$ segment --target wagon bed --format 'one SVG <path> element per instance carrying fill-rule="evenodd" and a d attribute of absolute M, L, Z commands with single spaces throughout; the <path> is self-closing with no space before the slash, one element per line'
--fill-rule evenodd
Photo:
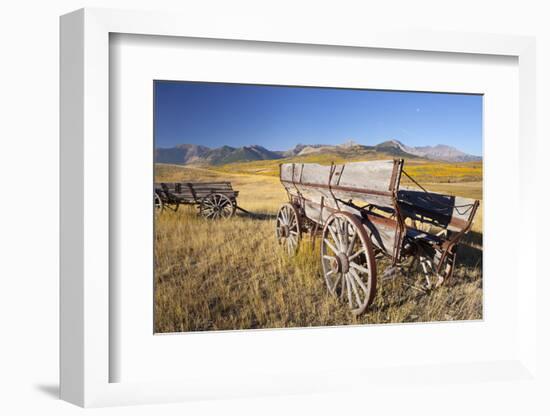
<path fill-rule="evenodd" d="M 199 209 L 201 215 L 210 219 L 231 217 L 235 212 L 238 207 L 237 202 L 238 191 L 234 190 L 230 182 L 224 181 L 219 182 L 163 182 L 155 183 L 154 188 L 154 200 L 156 208 L 161 211 L 168 207 L 176 212 L 180 205 L 196 205 Z"/>
<path fill-rule="evenodd" d="M 470 229 L 479 204 L 476 200 L 428 192 L 403 170 L 403 159 L 362 162 L 325 166 L 314 164 L 281 164 L 280 169 L 280 181 L 287 191 L 289 202 L 282 206 L 277 217 L 276 236 L 291 255 L 297 250 L 303 232 L 309 232 L 314 236 L 321 233 L 321 260 L 326 281 L 329 291 L 347 301 L 354 314 L 362 313 L 373 300 L 376 289 L 377 270 L 375 257 L 388 257 L 391 261 L 391 270 L 404 269 L 406 263 L 409 270 L 419 267 L 426 276 L 426 286 L 439 285 L 453 274 L 458 242 Z M 400 186 L 402 174 L 408 176 L 420 189 L 413 189 Z"/>

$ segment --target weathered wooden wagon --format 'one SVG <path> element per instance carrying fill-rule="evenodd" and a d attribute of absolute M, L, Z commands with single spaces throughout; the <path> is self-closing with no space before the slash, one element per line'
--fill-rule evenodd
<path fill-rule="evenodd" d="M 237 200 L 238 192 L 233 189 L 230 182 L 192 182 L 170 183 L 161 182 L 154 185 L 154 203 L 157 210 L 171 209 L 176 211 L 180 205 L 196 205 L 199 209 L 199 214 L 208 219 L 228 218 L 234 215 L 237 208 Z"/>
<path fill-rule="evenodd" d="M 404 160 L 393 160 L 358 162 L 327 166 L 315 164 L 281 164 L 280 169 L 280 179 L 288 194 L 289 202 L 280 207 L 276 221 L 276 237 L 290 255 L 297 252 L 303 233 L 310 232 L 314 240 L 316 235 L 321 234 L 321 258 L 322 268 L 328 291 L 346 301 L 354 315 L 365 311 L 374 298 L 377 284 L 377 260 L 385 257 L 390 261 L 385 274 L 390 275 L 399 270 L 409 272 L 419 267 L 424 274 L 427 287 L 437 286 L 452 275 L 454 269 L 457 245 L 470 229 L 480 201 L 428 192 L 403 170 Z M 419 186 L 418 190 L 399 187 L 402 175 L 406 175 Z"/>

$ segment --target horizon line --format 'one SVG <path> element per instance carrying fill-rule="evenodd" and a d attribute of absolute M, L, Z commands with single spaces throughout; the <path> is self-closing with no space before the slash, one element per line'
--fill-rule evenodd
<path fill-rule="evenodd" d="M 376 144 L 364 144 L 352 139 L 348 140 L 338 144 L 320 143 L 309 144 L 297 143 L 293 146 L 287 149 L 271 149 L 261 145 L 255 144 L 238 146 L 234 146 L 226 144 L 216 147 L 211 147 L 206 145 L 193 143 L 179 143 L 170 147 L 159 147 L 155 146 L 154 149 L 172 149 L 182 145 L 192 145 L 201 146 L 210 149 L 215 149 L 227 146 L 235 149 L 247 147 L 254 147 L 254 146 L 263 148 L 269 151 L 276 152 L 286 151 L 294 149 L 297 145 L 310 146 L 331 146 L 335 147 L 344 145 L 348 143 L 352 142 L 360 146 L 375 147 L 386 142 L 396 141 L 405 146 L 413 148 L 413 149 L 421 147 L 429 147 L 433 148 L 439 146 L 445 146 L 450 147 L 462 152 L 467 155 L 478 157 L 483 157 L 483 155 L 468 153 L 461 149 L 455 146 L 442 143 L 439 143 L 435 145 L 409 146 L 397 139 L 391 139 L 383 140 Z"/>

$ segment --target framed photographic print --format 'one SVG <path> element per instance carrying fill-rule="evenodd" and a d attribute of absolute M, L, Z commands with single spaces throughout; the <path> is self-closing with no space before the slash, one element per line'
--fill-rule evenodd
<path fill-rule="evenodd" d="M 283 328 L 355 324 L 392 323 L 482 319 L 482 163 L 482 95 L 196 82 L 155 80 L 154 84 L 155 166 L 155 332 Z"/>
<path fill-rule="evenodd" d="M 538 382 L 534 376 L 536 271 L 529 246 L 536 232 L 528 226 L 511 250 L 506 231 L 510 212 L 526 212 L 531 191 L 534 91 L 534 50 L 531 38 L 481 35 L 365 32 L 361 37 L 328 32 L 253 26 L 236 35 L 231 22 L 209 30 L 186 16 L 86 9 L 61 17 L 61 173 L 62 205 L 61 398 L 83 406 L 141 403 L 369 389 L 369 397 L 386 397 L 388 384 L 406 396 L 411 383 L 445 383 L 458 380 L 478 388 L 481 382 Z M 520 263 L 523 283 L 518 290 Z"/>

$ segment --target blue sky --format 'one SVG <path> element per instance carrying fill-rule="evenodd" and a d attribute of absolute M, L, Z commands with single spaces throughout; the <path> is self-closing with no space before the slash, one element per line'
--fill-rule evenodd
<path fill-rule="evenodd" d="M 237 147 L 257 144 L 272 150 L 286 150 L 298 144 L 340 144 L 350 139 L 365 145 L 374 145 L 389 139 L 396 139 L 410 146 L 418 146 L 442 144 L 450 145 L 473 155 L 482 155 L 482 95 L 406 92 L 248 85 L 237 84 L 155 81 L 155 147 L 160 148 L 172 147 L 178 144 L 189 143 L 215 147 L 226 145 Z"/>

